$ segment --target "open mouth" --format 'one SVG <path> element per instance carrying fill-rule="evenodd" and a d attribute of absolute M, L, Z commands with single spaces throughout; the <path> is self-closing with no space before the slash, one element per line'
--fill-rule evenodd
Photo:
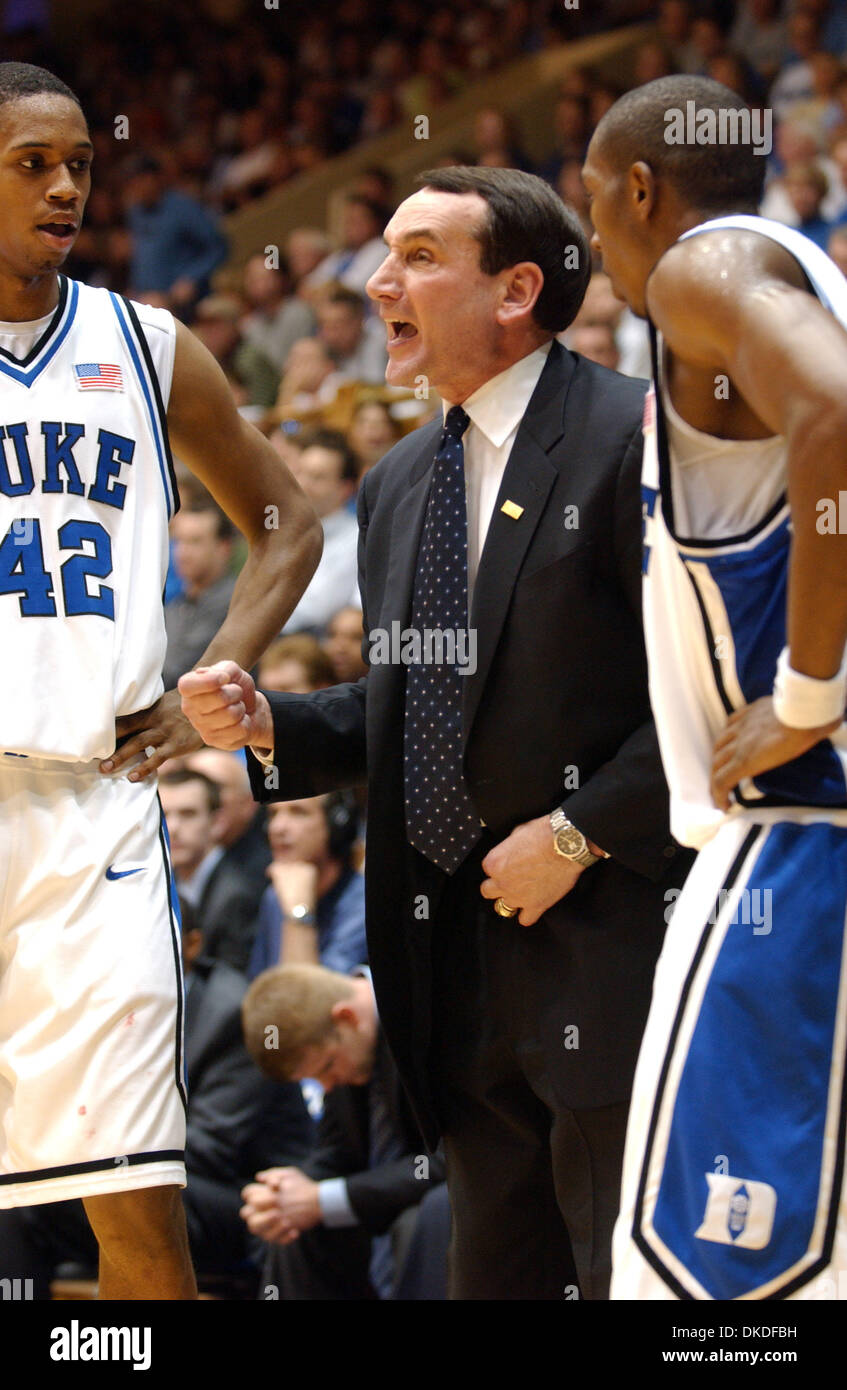
<path fill-rule="evenodd" d="M 388 345 L 390 346 L 396 343 L 407 340 L 417 335 L 418 331 L 415 325 L 407 321 L 391 320 L 386 320 L 388 328 Z"/>
<path fill-rule="evenodd" d="M 72 241 L 77 231 L 77 225 L 71 221 L 58 221 L 38 225 L 37 230 L 45 236 L 59 244 L 64 244 Z"/>

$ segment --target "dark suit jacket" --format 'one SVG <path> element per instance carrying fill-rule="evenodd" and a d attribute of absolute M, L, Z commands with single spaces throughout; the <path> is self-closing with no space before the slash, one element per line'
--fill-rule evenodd
<path fill-rule="evenodd" d="M 225 961 L 236 970 L 245 972 L 252 944 L 258 907 L 257 885 L 226 852 L 218 862 L 205 885 L 196 910 L 198 922 L 202 931 L 204 954 L 212 958 Z"/>
<path fill-rule="evenodd" d="M 273 1083 L 262 1076 L 249 1057 L 243 1041 L 240 1008 L 247 985 L 245 977 L 225 963 L 199 957 L 190 972 L 185 1014 L 185 1051 L 188 1097 L 186 1164 L 190 1182 L 197 1175 L 233 1189 L 235 1193 L 261 1168 L 274 1164 L 295 1162 L 308 1152 L 313 1139 L 313 1125 L 305 1109 L 298 1085 Z"/>
<path fill-rule="evenodd" d="M 373 1236 L 384 1233 L 404 1210 L 419 1203 L 430 1188 L 446 1179 L 443 1155 L 427 1155 L 424 1142 L 380 1029 L 373 1075 L 368 1085 L 336 1087 L 325 1097 L 324 1112 L 319 1125 L 317 1147 L 304 1165 L 304 1171 L 316 1181 L 345 1176 L 349 1201 L 363 1229 Z M 369 1168 L 370 1131 L 369 1120 L 375 1086 L 380 1089 L 394 1135 L 405 1151 L 402 1156 Z M 421 1160 L 425 1158 L 427 1166 L 424 1170 Z"/>
<path fill-rule="evenodd" d="M 557 1021 L 580 1020 L 580 1048 L 571 1055 L 562 1103 L 576 1109 L 626 1101 L 664 927 L 663 876 L 680 856 L 670 836 L 666 788 L 649 704 L 640 610 L 641 527 L 640 502 L 641 417 L 645 386 L 570 353 L 554 342 L 509 458 L 478 570 L 470 624 L 478 629 L 478 670 L 464 678 L 465 769 L 468 787 L 481 817 L 497 837 L 561 804 L 580 829 L 613 856 L 582 875 L 575 889 L 545 915 L 560 937 Z M 383 1026 L 431 1147 L 438 1132 L 428 1060 L 432 1011 L 430 928 L 445 877 L 407 845 L 404 823 L 403 754 L 405 666 L 372 665 L 367 679 L 305 696 L 272 695 L 278 789 L 269 791 L 263 767 L 249 757 L 253 793 L 261 800 L 304 797 L 369 778 L 367 864 L 369 957 Z M 366 477 L 359 494 L 360 574 L 365 631 L 409 622 L 414 575 L 440 421 L 402 439 Z M 524 509 L 518 521 L 499 510 L 507 498 Z"/>

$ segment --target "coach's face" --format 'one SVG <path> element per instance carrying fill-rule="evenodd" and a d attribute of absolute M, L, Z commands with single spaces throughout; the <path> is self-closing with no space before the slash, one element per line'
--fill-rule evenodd
<path fill-rule="evenodd" d="M 92 148 L 85 120 L 77 104 L 64 96 L 48 93 L 19 98 L 0 107 L 0 272 L 27 279 L 54 271 L 63 264 L 77 237 L 90 188 Z"/>
<path fill-rule="evenodd" d="M 449 403 L 459 403 L 502 368 L 498 358 L 500 317 L 507 294 L 509 271 L 491 277 L 480 270 L 480 243 L 474 233 L 488 212 L 486 203 L 478 193 L 453 194 L 423 188 L 400 205 L 384 231 L 389 253 L 366 287 L 387 327 L 388 365 L 385 378 L 390 385 L 431 386 Z"/>

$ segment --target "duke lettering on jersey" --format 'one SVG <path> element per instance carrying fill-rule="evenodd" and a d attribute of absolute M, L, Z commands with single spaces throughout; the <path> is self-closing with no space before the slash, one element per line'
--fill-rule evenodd
<path fill-rule="evenodd" d="M 126 492 L 126 485 L 115 481 L 123 467 L 132 463 L 137 441 L 101 428 L 97 432 L 97 441 L 92 468 L 86 469 L 74 452 L 74 448 L 86 435 L 86 425 L 42 422 L 39 430 L 43 438 L 42 465 L 39 475 L 33 464 L 28 442 L 29 427 L 25 422 L 0 427 L 0 492 L 10 497 L 30 495 L 35 489 L 40 475 L 42 493 L 66 492 L 79 496 L 84 496 L 118 509 L 123 509 Z M 14 464 L 11 468 L 7 452 L 7 439 L 14 445 Z M 89 476 L 93 477 L 86 490 L 83 479 Z M 64 480 L 60 475 L 60 467 L 64 472 Z"/>
<path fill-rule="evenodd" d="M 23 341 L 16 357 L 12 324 L 4 327 L 4 340 L 13 347 L 0 349 L 0 640 L 15 656 L 17 682 L 0 693 L 1 750 L 74 762 L 105 757 L 114 749 L 116 717 L 150 706 L 162 692 L 161 669 L 166 645 L 162 600 L 168 560 L 168 522 L 178 503 L 165 425 L 174 353 L 175 326 L 168 312 L 134 305 L 105 290 L 92 289 L 60 277 L 60 299 L 50 323 L 35 344 Z M 108 378 L 81 392 L 78 364 L 107 364 Z"/>

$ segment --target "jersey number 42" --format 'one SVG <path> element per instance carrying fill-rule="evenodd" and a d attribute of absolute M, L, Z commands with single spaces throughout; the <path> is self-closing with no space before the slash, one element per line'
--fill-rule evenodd
<path fill-rule="evenodd" d="M 59 566 L 64 612 L 67 617 L 93 613 L 114 621 L 114 594 L 112 588 L 100 583 L 96 592 L 89 591 L 88 580 L 103 580 L 113 572 L 110 534 L 98 522 L 69 520 L 58 529 L 59 550 L 74 552 Z M 56 616 L 57 610 L 53 576 L 45 566 L 40 521 L 26 518 L 15 521 L 0 544 L 0 594 L 19 594 L 20 613 L 22 617 Z"/>

